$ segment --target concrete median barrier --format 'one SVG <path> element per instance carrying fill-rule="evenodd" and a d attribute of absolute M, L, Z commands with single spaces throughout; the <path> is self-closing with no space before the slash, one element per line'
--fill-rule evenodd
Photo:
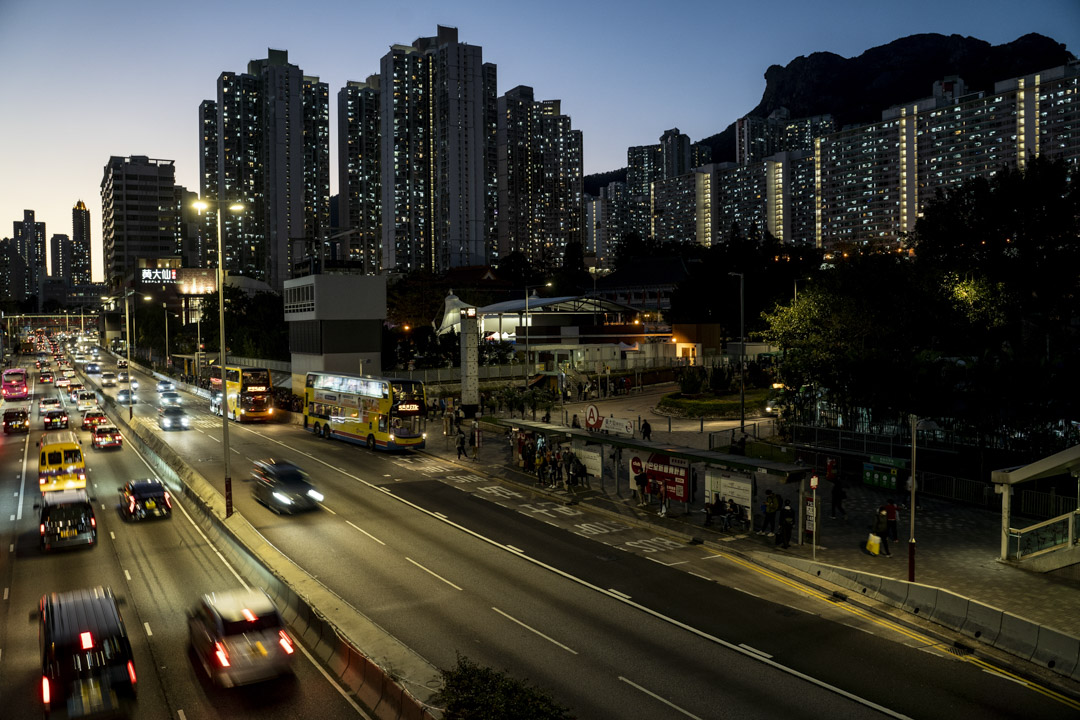
<path fill-rule="evenodd" d="M 991 645 L 995 645 L 1001 629 L 1003 610 L 987 605 L 973 601 L 969 603 L 966 616 L 960 628 L 962 633 L 979 641 Z"/>
<path fill-rule="evenodd" d="M 926 618 L 932 617 L 939 595 L 939 588 L 916 583 L 897 581 L 890 581 L 890 584 L 901 582 L 906 586 L 906 596 L 900 606 L 907 611 L 918 616 Z"/>
<path fill-rule="evenodd" d="M 1032 656 L 1032 661 L 1055 672 L 1068 676 L 1073 674 L 1080 660 L 1080 638 L 1073 637 L 1049 628 L 1041 627 L 1036 648 Z"/>
<path fill-rule="evenodd" d="M 1004 611 L 999 635 L 994 645 L 1021 658 L 1027 660 L 1031 659 L 1038 645 L 1040 626 L 1031 621 Z"/>
<path fill-rule="evenodd" d="M 929 617 L 933 621 L 955 630 L 960 630 L 966 619 L 971 601 L 967 598 L 943 589 L 938 589 L 937 597 Z"/>

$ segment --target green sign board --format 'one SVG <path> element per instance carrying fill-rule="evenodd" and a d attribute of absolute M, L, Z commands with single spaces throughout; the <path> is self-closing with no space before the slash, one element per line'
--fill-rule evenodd
<path fill-rule="evenodd" d="M 897 468 L 886 468 L 878 467 L 871 463 L 863 463 L 863 478 L 864 484 L 891 490 L 897 490 Z"/>
<path fill-rule="evenodd" d="M 908 464 L 908 460 L 895 458 L 889 456 L 871 455 L 870 458 L 870 462 L 875 464 L 898 468 L 906 468 Z"/>

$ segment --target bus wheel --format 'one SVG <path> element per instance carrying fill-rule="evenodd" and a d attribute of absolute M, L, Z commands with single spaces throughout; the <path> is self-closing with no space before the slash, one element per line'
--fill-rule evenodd
<path fill-rule="evenodd" d="M 326 439 L 331 439 L 332 437 L 331 428 L 328 422 L 327 424 L 323 426 L 323 437 Z"/>
<path fill-rule="evenodd" d="M 313 427 L 314 434 L 317 436 L 321 436 L 321 427 L 319 423 L 315 423 Z"/>
<path fill-rule="evenodd" d="M 368 436 L 367 440 L 368 448 L 374 451 L 376 447 L 375 442 L 375 438 L 373 434 Z"/>

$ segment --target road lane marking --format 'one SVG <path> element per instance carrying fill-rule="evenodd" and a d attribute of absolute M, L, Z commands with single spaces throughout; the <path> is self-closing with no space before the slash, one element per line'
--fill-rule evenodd
<path fill-rule="evenodd" d="M 125 569 L 124 572 L 125 577 L 127 581 L 131 582 L 131 576 L 129 571 Z"/>
<path fill-rule="evenodd" d="M 346 521 L 346 523 L 358 531 L 364 534 L 373 540 L 384 546 L 387 544 L 350 521 Z"/>
<path fill-rule="evenodd" d="M 506 545 L 505 547 L 511 551 L 516 553 L 523 554 L 524 552 L 523 550 L 514 546 L 510 545 Z"/>
<path fill-rule="evenodd" d="M 571 653 L 577 655 L 576 651 L 534 628 L 515 618 L 496 607 L 491 607 L 494 611 L 546 640 Z"/>
<path fill-rule="evenodd" d="M 438 579 L 456 589 L 463 592 L 463 589 L 417 562 L 406 556 L 406 560 Z"/>
<path fill-rule="evenodd" d="M 3 601 L 7 601 L 9 596 L 9 588 L 5 586 L 3 597 Z"/>
<path fill-rule="evenodd" d="M 765 658 L 772 658 L 773 656 L 758 649 L 748 645 L 744 644 L 740 644 L 739 647 L 743 648 L 749 651 L 757 654 Z"/>
<path fill-rule="evenodd" d="M 151 630 L 150 626 L 148 622 L 144 622 L 144 625 L 145 631 L 148 637 L 152 636 L 153 634 Z"/>
<path fill-rule="evenodd" d="M 688 717 L 698 720 L 703 719 L 672 703 L 666 699 L 639 685 L 620 675 L 619 680 L 624 682 L 670 707 Z"/>
<path fill-rule="evenodd" d="M 110 539 L 115 540 L 115 536 L 114 532 L 110 531 Z M 104 504 L 102 508 L 103 510 L 104 508 Z"/>
<path fill-rule="evenodd" d="M 630 600 L 631 596 L 615 590 L 610 588 L 607 588 L 606 592 L 614 595 L 625 600 Z"/>

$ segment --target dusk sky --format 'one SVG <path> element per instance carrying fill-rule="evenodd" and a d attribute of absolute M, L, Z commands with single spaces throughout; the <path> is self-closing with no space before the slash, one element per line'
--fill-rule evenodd
<path fill-rule="evenodd" d="M 198 104 L 216 96 L 216 79 L 222 71 L 245 72 L 249 60 L 267 57 L 267 48 L 288 50 L 290 62 L 327 83 L 331 94 L 331 189 L 336 195 L 336 93 L 347 82 L 375 74 L 388 47 L 435 34 L 437 25 L 457 27 L 460 41 L 482 47 L 484 60 L 497 64 L 499 95 L 520 84 L 534 87 L 536 99 L 560 99 L 575 128 L 583 131 L 586 175 L 624 167 L 628 146 L 656 143 L 665 129 L 676 127 L 696 141 L 720 131 L 760 102 L 767 67 L 822 50 L 852 58 L 868 49 L 916 33 L 962 34 L 1000 45 L 1030 32 L 1045 34 L 1080 54 L 1080 0 L 910 0 L 901 4 L 858 0 L 688 1 L 594 0 L 590 2 L 429 1 L 310 0 L 306 2 L 226 0 L 165 3 L 152 0 L 0 0 L 0 99 L 0 237 L 11 237 L 24 209 L 34 209 L 48 234 L 71 234 L 71 208 L 81 198 L 91 211 L 93 280 L 102 281 L 100 182 L 109 156 L 141 155 L 175 161 L 177 182 L 198 193 Z"/>

